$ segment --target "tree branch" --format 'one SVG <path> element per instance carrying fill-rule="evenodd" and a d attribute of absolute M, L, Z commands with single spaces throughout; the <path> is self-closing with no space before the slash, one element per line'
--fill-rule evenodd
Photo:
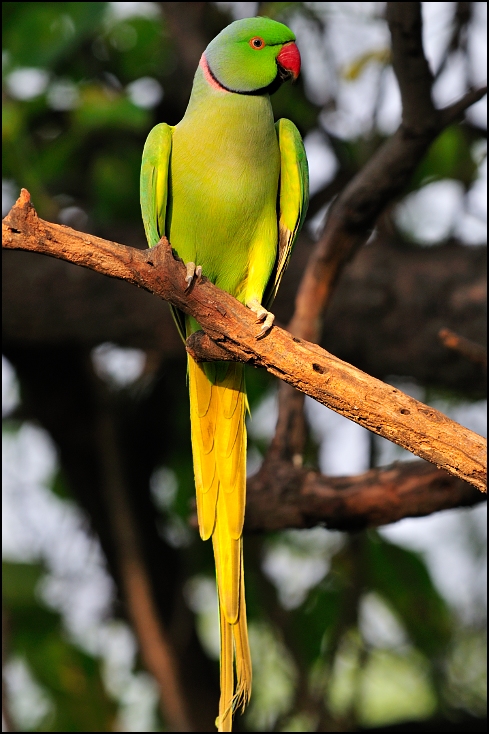
<path fill-rule="evenodd" d="M 310 257 L 296 296 L 294 314 L 288 328 L 296 336 L 316 343 L 320 341 L 322 326 L 322 316 L 329 303 L 340 274 L 347 262 L 367 239 L 379 215 L 404 189 L 429 146 L 444 127 L 458 118 L 463 111 L 485 93 L 485 89 L 469 92 L 452 106 L 436 111 L 431 98 L 433 77 L 424 54 L 422 39 L 421 2 L 387 2 L 387 18 L 392 38 L 393 67 L 399 84 L 402 101 L 402 122 L 395 134 L 380 147 L 364 167 L 343 190 L 330 209 L 323 232 Z M 293 427 L 293 414 L 302 425 L 305 421 L 300 415 L 302 397 L 292 395 L 289 388 L 281 386 L 279 397 L 279 424 L 290 426 L 297 439 L 292 447 L 287 439 L 284 445 L 277 434 L 272 448 L 284 455 L 301 455 L 305 438 L 300 436 L 300 426 Z"/>
<path fill-rule="evenodd" d="M 289 461 L 266 461 L 259 472 L 248 480 L 245 528 L 246 532 L 268 532 L 291 528 L 307 528 L 319 525 L 332 529 L 351 531 L 393 523 L 403 518 L 425 516 L 441 510 L 464 506 L 472 506 L 484 500 L 484 496 L 465 482 L 422 461 L 399 462 L 387 467 L 373 469 L 357 476 L 339 477 L 329 477 L 307 468 L 294 467 Z"/>
<path fill-rule="evenodd" d="M 480 364 L 487 369 L 487 349 L 481 345 L 474 342 L 456 333 L 449 329 L 445 328 L 440 330 L 438 335 L 443 344 L 448 348 L 458 352 L 474 363 Z"/>
<path fill-rule="evenodd" d="M 381 233 L 345 267 L 325 315 L 321 345 L 341 359 L 382 380 L 388 375 L 408 375 L 424 386 L 435 386 L 476 398 L 483 397 L 486 389 L 484 369 L 453 350 L 445 348 L 438 337 L 439 328 L 446 327 L 478 344 L 486 344 L 486 246 L 465 247 L 454 241 L 427 248 L 413 246 Z M 180 339 L 166 303 L 140 288 L 130 288 L 121 280 L 104 278 L 96 272 L 50 257 L 32 257 L 30 253 L 4 250 L 2 261 L 2 325 L 5 350 L 10 346 L 37 347 L 42 343 L 64 346 L 67 342 L 89 350 L 105 341 L 147 352 L 147 380 L 162 359 L 184 358 Z M 284 326 L 290 320 L 296 290 L 313 244 L 304 233 L 295 247 L 293 261 L 286 272 L 273 308 L 278 326 Z M 126 229 L 125 238 L 115 240 L 141 248 L 139 239 Z M 419 288 L 422 282 L 429 283 L 429 288 Z"/>
<path fill-rule="evenodd" d="M 30 202 L 29 194 L 24 188 L 17 202 L 2 223 L 3 247 L 37 252 L 66 260 L 142 287 L 190 314 L 199 322 L 208 337 L 241 361 L 264 367 L 271 373 L 344 416 L 472 484 L 482 491 L 486 485 L 486 440 L 447 418 L 442 414 L 338 359 L 316 345 L 297 338 L 276 326 L 264 339 L 258 340 L 254 315 L 230 295 L 216 288 L 205 278 L 188 292 L 184 290 L 185 269 L 182 262 L 174 256 L 166 238 L 150 250 L 141 251 L 39 219 Z"/>
<path fill-rule="evenodd" d="M 461 99 L 439 111 L 441 129 L 461 119 L 464 112 L 472 105 L 484 97 L 487 93 L 487 84 L 477 89 L 470 89 L 465 93 Z"/>
<path fill-rule="evenodd" d="M 412 134 L 424 134 L 429 128 L 437 129 L 437 113 L 432 102 L 431 93 L 433 81 L 433 76 L 424 53 L 422 41 L 422 27 L 421 2 L 387 2 L 386 16 L 392 39 L 392 64 L 399 86 L 402 104 L 402 126 Z"/>

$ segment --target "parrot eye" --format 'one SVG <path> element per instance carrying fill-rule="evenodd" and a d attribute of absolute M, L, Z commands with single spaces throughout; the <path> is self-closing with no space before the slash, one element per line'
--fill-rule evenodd
<path fill-rule="evenodd" d="M 264 40 L 260 37 L 253 37 L 249 42 L 250 46 L 255 49 L 262 49 L 265 45 L 265 44 Z"/>

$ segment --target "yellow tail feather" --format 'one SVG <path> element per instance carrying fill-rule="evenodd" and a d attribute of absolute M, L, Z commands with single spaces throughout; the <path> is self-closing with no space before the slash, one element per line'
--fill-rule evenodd
<path fill-rule="evenodd" d="M 206 540 L 212 535 L 218 589 L 221 643 L 220 664 L 221 693 L 217 723 L 218 731 L 232 731 L 232 713 L 240 706 L 244 708 L 250 698 L 252 673 L 247 628 L 244 586 L 242 542 L 246 486 L 246 439 L 245 416 L 247 402 L 244 384 L 244 366 L 236 363 L 216 363 L 204 366 L 188 358 L 192 446 L 197 499 L 197 510 L 201 537 Z M 237 685 L 234 691 L 233 663 L 235 658 Z"/>
<path fill-rule="evenodd" d="M 233 709 L 241 706 L 242 712 L 251 698 L 252 679 L 252 669 L 247 627 L 244 582 L 243 555 L 241 547 L 241 573 L 240 606 L 237 623 L 233 628 L 235 644 L 237 680 L 237 685 Z"/>
<path fill-rule="evenodd" d="M 233 658 L 233 641 L 232 626 L 226 620 L 224 615 L 220 613 L 220 638 L 221 644 L 220 667 L 220 682 L 221 692 L 219 704 L 219 715 L 216 721 L 216 725 L 219 732 L 232 732 L 232 705 L 234 685 Z"/>

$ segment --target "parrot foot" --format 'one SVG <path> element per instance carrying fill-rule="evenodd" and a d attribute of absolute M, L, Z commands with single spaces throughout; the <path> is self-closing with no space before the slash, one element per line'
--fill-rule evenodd
<path fill-rule="evenodd" d="M 192 262 L 188 262 L 186 265 L 186 275 L 185 280 L 187 284 L 185 291 L 188 292 L 191 288 L 194 283 L 199 281 L 201 277 L 202 273 L 202 266 L 197 266 Z"/>
<path fill-rule="evenodd" d="M 245 305 L 257 315 L 256 324 L 261 323 L 262 325 L 260 330 L 256 337 L 258 339 L 262 337 L 268 333 L 272 327 L 275 318 L 274 314 L 266 310 L 259 302 L 256 298 L 252 298 Z"/>

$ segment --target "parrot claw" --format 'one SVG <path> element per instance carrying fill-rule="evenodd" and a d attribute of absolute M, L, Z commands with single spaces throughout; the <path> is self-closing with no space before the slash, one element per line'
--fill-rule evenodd
<path fill-rule="evenodd" d="M 260 331 L 256 336 L 257 339 L 261 338 L 269 332 L 272 327 L 275 317 L 273 313 L 269 312 L 261 305 L 257 299 L 251 299 L 245 305 L 257 315 L 256 324 L 262 324 Z"/>
<path fill-rule="evenodd" d="M 197 266 L 192 262 L 188 262 L 186 265 L 186 274 L 185 281 L 187 284 L 185 291 L 188 292 L 191 288 L 194 282 L 198 282 L 201 278 L 202 274 L 202 266 Z"/>

